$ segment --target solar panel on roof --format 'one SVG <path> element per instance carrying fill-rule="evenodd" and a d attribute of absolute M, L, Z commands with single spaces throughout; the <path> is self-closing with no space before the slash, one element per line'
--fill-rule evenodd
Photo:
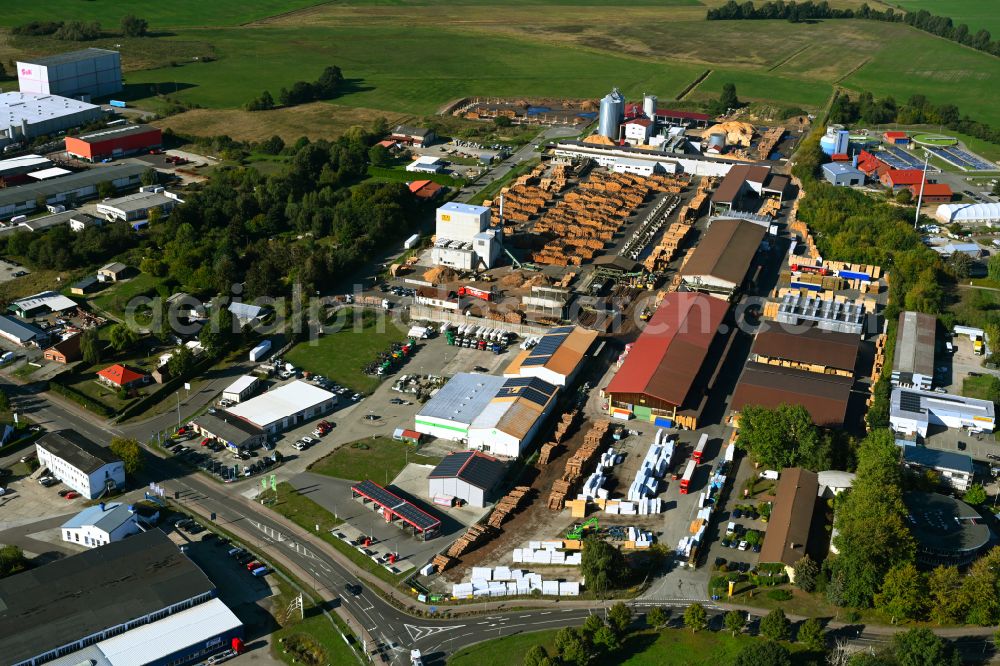
<path fill-rule="evenodd" d="M 406 503 L 394 509 L 395 513 L 420 529 L 427 530 L 439 526 L 441 521 L 432 517 L 412 504 Z"/>
<path fill-rule="evenodd" d="M 447 477 L 455 476 L 473 454 L 472 452 L 456 452 L 443 459 L 434 469 L 429 476 L 430 478 Z"/>
<path fill-rule="evenodd" d="M 921 412 L 921 400 L 918 394 L 907 391 L 903 391 L 900 395 L 900 408 L 906 411 L 913 412 Z"/>
<path fill-rule="evenodd" d="M 535 403 L 543 407 L 548 402 L 550 395 L 532 387 L 527 387 L 521 393 L 520 397 Z"/>
<path fill-rule="evenodd" d="M 352 490 L 365 496 L 378 504 L 391 510 L 405 520 L 419 529 L 426 530 L 439 526 L 441 522 L 412 504 L 394 494 L 370 480 L 365 480 L 352 486 Z"/>
<path fill-rule="evenodd" d="M 502 476 L 504 467 L 499 461 L 487 458 L 483 456 L 474 456 L 462 472 L 460 476 L 465 481 L 479 488 L 486 490 L 490 489 L 495 486 Z"/>

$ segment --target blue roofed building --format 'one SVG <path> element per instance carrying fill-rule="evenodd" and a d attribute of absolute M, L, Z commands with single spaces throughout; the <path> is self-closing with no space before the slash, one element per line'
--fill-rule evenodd
<path fill-rule="evenodd" d="M 843 162 L 834 162 L 822 165 L 823 177 L 834 186 L 859 186 L 864 184 L 865 178 L 864 174 L 858 169 L 850 164 Z"/>
<path fill-rule="evenodd" d="M 77 514 L 61 526 L 62 540 L 89 548 L 93 548 L 126 538 L 143 530 L 143 526 L 155 522 L 158 518 L 158 512 L 145 511 L 146 516 L 140 515 L 140 511 L 136 506 L 120 503 L 102 503 L 89 507 Z"/>

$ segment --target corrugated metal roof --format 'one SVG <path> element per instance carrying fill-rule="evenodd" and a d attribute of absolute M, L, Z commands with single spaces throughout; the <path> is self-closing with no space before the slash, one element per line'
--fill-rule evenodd
<path fill-rule="evenodd" d="M 26 59 L 18 61 L 23 63 L 49 67 L 71 63 L 82 62 L 105 57 L 109 55 L 118 55 L 117 51 L 106 49 L 90 47 L 83 49 L 65 52 L 35 59 Z"/>
<path fill-rule="evenodd" d="M 242 622 L 220 599 L 215 598 L 155 622 L 141 626 L 98 643 L 99 648 L 114 666 L 143 666 L 150 663 L 155 663 L 190 646 L 199 644 L 242 626 Z"/>
<path fill-rule="evenodd" d="M 777 487 L 777 493 L 759 558 L 760 563 L 771 563 L 780 562 L 790 566 L 806 555 L 811 525 L 818 493 L 818 478 L 816 473 L 800 468 L 787 468 L 782 471 Z"/>
<path fill-rule="evenodd" d="M 814 326 L 798 332 L 786 330 L 779 324 L 773 324 L 769 329 L 759 332 L 755 339 L 751 353 L 775 359 L 782 359 L 800 363 L 821 365 L 850 371 L 854 370 L 861 339 L 856 335 L 820 329 Z"/>
<path fill-rule="evenodd" d="M 905 311 L 899 313 L 896 343 L 892 370 L 905 373 L 918 373 L 932 378 L 934 372 L 934 357 L 937 321 L 935 316 L 912 311 Z"/>
<path fill-rule="evenodd" d="M 240 377 L 223 391 L 223 393 L 239 393 L 253 386 L 258 380 L 257 378 L 251 375 L 244 375 Z"/>
<path fill-rule="evenodd" d="M 0 331 L 8 336 L 16 339 L 20 344 L 25 344 L 34 338 L 45 334 L 42 330 L 32 325 L 17 321 L 10 317 L 5 315 L 0 315 Z"/>
<path fill-rule="evenodd" d="M 731 410 L 738 411 L 748 405 L 756 405 L 774 409 L 782 404 L 801 405 L 809 412 L 814 423 L 826 427 L 843 427 L 853 382 L 852 378 L 835 375 L 828 375 L 754 362 L 748 362 L 737 386 L 730 404 Z"/>
<path fill-rule="evenodd" d="M 54 291 L 46 291 L 13 302 L 14 306 L 23 311 L 30 311 L 43 306 L 54 312 L 60 311 L 76 307 L 77 303 L 71 299 Z"/>
<path fill-rule="evenodd" d="M 719 299 L 701 294 L 688 292 L 669 292 L 634 345 L 623 364 L 605 391 L 611 394 L 619 393 L 646 394 L 674 405 L 682 405 L 704 361 L 710 346 L 728 310 L 728 305 Z"/>
<path fill-rule="evenodd" d="M 725 202 L 732 203 L 739 196 L 744 184 L 748 181 L 763 183 L 770 171 L 769 167 L 765 165 L 738 164 L 730 169 L 713 195 L 711 201 L 716 202 Z"/>
<path fill-rule="evenodd" d="M 973 461 L 970 456 L 956 452 L 936 450 L 917 446 L 908 446 L 903 448 L 903 462 L 931 468 L 961 472 L 967 474 L 973 474 Z"/>
<path fill-rule="evenodd" d="M 734 219 L 722 219 L 713 222 L 703 238 L 696 246 L 680 272 L 683 277 L 692 279 L 706 276 L 738 286 L 743 280 L 766 232 L 765 228 L 759 225 Z"/>
<path fill-rule="evenodd" d="M 297 380 L 229 408 L 228 412 L 253 424 L 263 428 L 286 417 L 316 406 L 335 398 L 334 394 L 304 382 Z"/>
<path fill-rule="evenodd" d="M 498 393 L 506 380 L 502 377 L 470 373 L 457 373 L 418 411 L 417 418 L 433 418 L 470 424 Z"/>

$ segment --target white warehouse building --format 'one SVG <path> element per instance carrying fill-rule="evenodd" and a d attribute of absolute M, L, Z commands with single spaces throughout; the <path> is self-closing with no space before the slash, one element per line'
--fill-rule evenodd
<path fill-rule="evenodd" d="M 480 450 L 503 458 L 517 458 L 525 451 L 554 407 L 559 388 L 536 377 L 518 377 L 506 379 L 497 394 L 471 423 L 468 432 L 468 445 L 470 449 Z"/>
<path fill-rule="evenodd" d="M 228 408 L 228 413 L 264 430 L 270 435 L 298 425 L 332 410 L 337 405 L 337 397 L 332 393 L 302 381 L 296 380 Z"/>
<path fill-rule="evenodd" d="M 100 97 L 115 94 L 123 89 L 120 56 L 117 51 L 97 48 L 88 48 L 16 63 L 18 72 L 19 88 L 20 92 L 60 95 L 66 97 Z"/>
<path fill-rule="evenodd" d="M 490 228 L 491 212 L 487 207 L 460 203 L 450 202 L 436 209 L 436 240 L 432 252 L 432 264 L 447 266 L 461 270 L 475 270 L 494 267 L 499 259 L 502 248 L 502 229 Z"/>
<path fill-rule="evenodd" d="M 454 441 L 467 441 L 472 422 L 496 395 L 504 384 L 504 378 L 489 375 L 470 373 L 458 373 L 436 392 L 430 400 L 422 406 L 416 416 L 414 429 L 418 432 L 432 437 Z"/>
<path fill-rule="evenodd" d="M 1000 223 L 1000 203 L 988 203 L 960 204 L 951 203 L 939 205 L 934 216 L 940 221 L 946 224 L 955 223 L 970 223 L 995 225 Z"/>
<path fill-rule="evenodd" d="M 0 92 L 0 146 L 66 130 L 93 122 L 102 118 L 105 114 L 101 107 L 71 98 L 54 95 L 25 92 Z"/>
<path fill-rule="evenodd" d="M 125 486 L 125 475 L 123 462 L 108 449 L 100 446 L 71 431 L 61 431 L 46 434 L 37 441 L 36 450 L 40 466 L 49 470 L 51 474 L 68 486 L 88 499 L 95 499 L 107 491 L 112 492 Z"/>
<path fill-rule="evenodd" d="M 992 432 L 995 427 L 995 410 L 993 402 L 971 398 L 905 388 L 896 388 L 892 391 L 890 405 L 890 422 L 894 431 L 901 434 L 927 436 L 930 424 L 956 429 L 965 428 L 976 431 Z"/>
<path fill-rule="evenodd" d="M 447 455 L 428 475 L 429 490 L 427 495 L 433 500 L 440 498 L 457 498 L 474 507 L 481 508 L 496 500 L 496 494 L 506 472 L 506 465 L 497 459 L 477 451 L 458 451 Z"/>
<path fill-rule="evenodd" d="M 257 390 L 259 383 L 258 378 L 252 375 L 244 375 L 240 377 L 224 390 L 222 394 L 223 399 L 230 400 L 236 403 L 242 402 L 253 395 Z"/>

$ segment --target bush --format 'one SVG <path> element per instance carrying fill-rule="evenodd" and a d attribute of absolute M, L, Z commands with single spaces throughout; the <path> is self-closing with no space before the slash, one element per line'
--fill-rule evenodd
<path fill-rule="evenodd" d="M 767 595 L 770 599 L 781 602 L 790 600 L 793 596 L 791 592 L 785 589 L 774 589 L 767 592 Z"/>

